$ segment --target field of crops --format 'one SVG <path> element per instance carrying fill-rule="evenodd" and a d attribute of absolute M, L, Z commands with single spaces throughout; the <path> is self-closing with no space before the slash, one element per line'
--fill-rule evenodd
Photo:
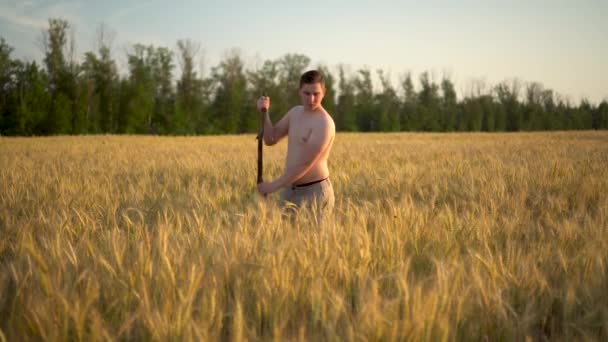
<path fill-rule="evenodd" d="M 278 194 L 265 199 L 255 193 L 256 167 L 256 142 L 253 135 L 204 137 L 98 136 L 30 138 L 0 138 L 0 340 L 218 340 L 443 340 L 608 339 L 608 131 L 493 134 L 338 134 L 329 165 L 336 198 L 334 214 L 319 226 L 309 217 L 285 218 L 277 206 Z M 282 172 L 286 143 L 265 149 L 265 179 L 277 178 Z"/>

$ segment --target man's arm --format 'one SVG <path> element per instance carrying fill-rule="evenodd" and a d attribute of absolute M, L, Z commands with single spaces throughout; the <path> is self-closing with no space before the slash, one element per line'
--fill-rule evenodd
<path fill-rule="evenodd" d="M 277 188 L 280 188 L 291 184 L 306 174 L 323 153 L 330 145 L 333 139 L 333 127 L 328 122 L 324 122 L 323 124 L 313 129 L 307 142 L 304 144 L 302 158 L 298 163 L 287 168 L 282 176 L 276 180 L 274 182 Z"/>
<path fill-rule="evenodd" d="M 272 123 L 268 111 L 263 115 L 265 115 L 264 124 L 264 141 L 266 145 L 270 146 L 275 144 L 288 134 L 289 124 L 290 111 L 280 120 L 274 126 Z"/>

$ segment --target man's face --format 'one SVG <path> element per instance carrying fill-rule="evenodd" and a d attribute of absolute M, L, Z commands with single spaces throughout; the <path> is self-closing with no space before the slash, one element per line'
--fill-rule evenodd
<path fill-rule="evenodd" d="M 325 89 L 319 82 L 311 84 L 303 84 L 301 87 L 299 92 L 303 106 L 308 110 L 315 110 L 319 108 L 325 93 Z"/>

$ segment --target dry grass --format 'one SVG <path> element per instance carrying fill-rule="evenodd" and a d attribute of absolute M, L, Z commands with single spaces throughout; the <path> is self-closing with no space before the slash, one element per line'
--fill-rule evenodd
<path fill-rule="evenodd" d="M 98 136 L 94 137 L 0 138 L 0 340 L 266 340 L 437 340 L 608 339 L 608 132 L 580 132 L 572 133 L 493 134 L 340 134 L 330 163 L 337 200 L 335 214 L 320 227 L 312 226 L 307 218 L 284 220 L 272 201 L 266 202 L 254 193 L 256 143 L 252 135 L 190 138 Z M 281 173 L 285 144 L 266 150 L 266 179 Z"/>

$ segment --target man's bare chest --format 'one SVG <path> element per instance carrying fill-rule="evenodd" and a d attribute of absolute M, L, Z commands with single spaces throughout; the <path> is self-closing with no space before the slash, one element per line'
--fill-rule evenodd
<path fill-rule="evenodd" d="M 312 135 L 314 127 L 314 122 L 310 122 L 313 120 L 298 120 L 292 123 L 295 124 L 290 128 L 289 133 L 289 137 L 290 143 L 295 144 L 303 144 L 307 143 Z"/>

